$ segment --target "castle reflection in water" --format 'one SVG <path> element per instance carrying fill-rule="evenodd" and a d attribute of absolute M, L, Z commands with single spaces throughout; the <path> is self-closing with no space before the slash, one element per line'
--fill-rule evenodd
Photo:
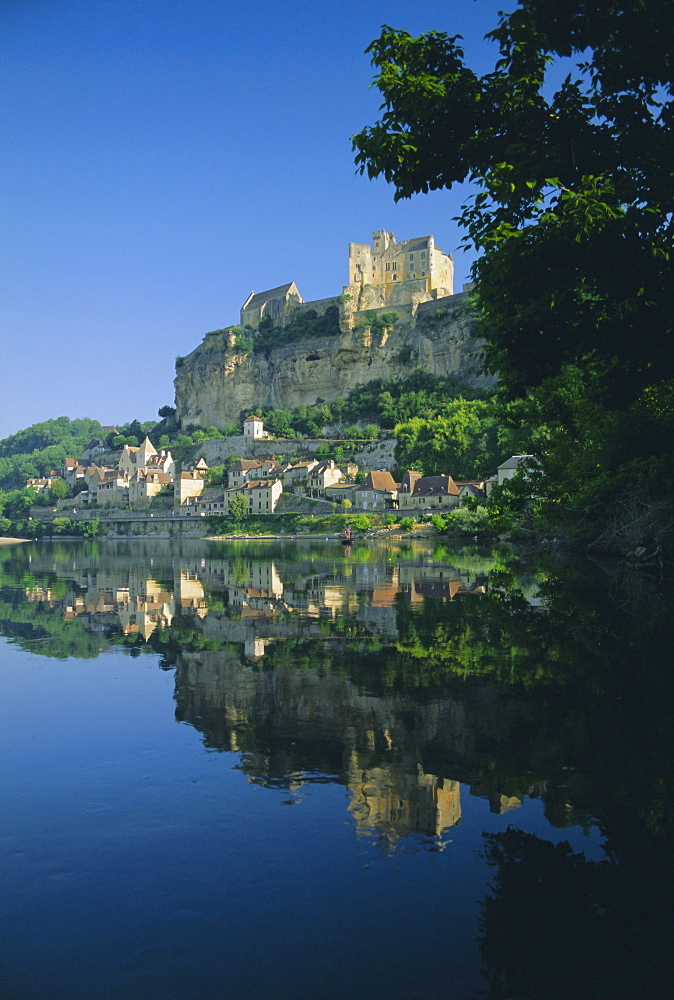
<path fill-rule="evenodd" d="M 401 612 L 412 613 L 425 604 L 478 600 L 488 593 L 489 558 L 467 560 L 468 566 L 454 565 L 442 552 L 422 545 L 346 552 L 334 543 L 306 548 L 236 544 L 224 546 L 185 543 L 177 549 L 141 541 L 133 546 L 125 543 L 57 550 L 35 547 L 28 559 L 32 581 L 24 590 L 26 599 L 102 638 L 101 649 L 122 637 L 152 646 L 175 671 L 176 719 L 201 731 L 206 748 L 236 753 L 247 780 L 280 790 L 289 803 L 301 801 L 305 787 L 316 782 L 339 782 L 349 790 L 348 808 L 358 834 L 373 838 L 386 848 L 413 834 L 440 848 L 461 818 L 461 783 L 469 784 L 471 793 L 488 797 L 492 811 L 503 812 L 521 805 L 522 793 L 510 795 L 477 777 L 482 744 L 506 737 L 501 708 L 490 689 L 427 696 L 399 685 L 390 690 L 371 690 L 359 665 L 372 656 L 383 662 L 399 645 Z M 544 794 L 544 786 L 531 784 L 525 793 Z"/>

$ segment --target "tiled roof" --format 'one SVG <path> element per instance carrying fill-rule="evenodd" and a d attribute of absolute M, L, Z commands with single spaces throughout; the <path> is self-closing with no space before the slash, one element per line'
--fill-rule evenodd
<path fill-rule="evenodd" d="M 422 477 L 422 473 L 415 470 L 409 470 L 404 473 L 401 486 L 408 489 L 412 493 L 415 483 Z"/>
<path fill-rule="evenodd" d="M 396 491 L 398 487 L 390 472 L 385 470 L 375 470 L 367 473 L 362 484 L 362 488 L 369 488 L 384 491 Z"/>
<path fill-rule="evenodd" d="M 443 476 L 433 476 L 429 477 L 423 477 L 415 482 L 413 495 L 417 496 L 440 495 L 459 495 L 459 490 L 454 481 L 451 477 Z"/>
<path fill-rule="evenodd" d="M 230 472 L 240 472 L 249 471 L 254 468 L 258 468 L 262 466 L 262 462 L 258 460 L 252 460 L 240 459 L 232 464 L 230 467 Z"/>

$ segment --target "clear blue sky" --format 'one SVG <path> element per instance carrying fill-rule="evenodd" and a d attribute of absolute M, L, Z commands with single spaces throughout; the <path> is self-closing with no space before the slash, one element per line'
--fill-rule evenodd
<path fill-rule="evenodd" d="M 444 251 L 455 252 L 461 237 L 453 222 L 462 194 L 439 192 L 394 205 L 391 187 L 356 175 L 349 136 L 377 118 L 379 92 L 369 87 L 374 73 L 364 50 L 385 22 L 415 34 L 432 28 L 463 35 L 470 64 L 483 72 L 493 64 L 494 49 L 482 41 L 504 0 L 247 0 L 2 0 L 0 7 L 0 227 L 0 329 L 3 343 L 0 383 L 0 438 L 32 423 L 61 415 L 95 417 L 105 424 L 155 418 L 159 406 L 173 403 L 174 359 L 195 349 L 206 331 L 235 323 L 246 295 L 295 279 L 305 300 L 339 294 L 347 278 L 348 242 L 369 240 L 374 229 L 388 228 L 401 240 L 432 232 Z M 471 257 L 456 251 L 456 290 L 468 279 Z"/>

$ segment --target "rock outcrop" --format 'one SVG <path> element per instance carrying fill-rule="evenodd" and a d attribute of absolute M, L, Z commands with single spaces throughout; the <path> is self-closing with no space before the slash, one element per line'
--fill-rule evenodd
<path fill-rule="evenodd" d="M 479 373 L 479 353 L 481 345 L 468 295 L 463 294 L 421 303 L 413 310 L 409 307 L 400 311 L 393 327 L 364 326 L 362 320 L 349 329 L 353 322 L 352 316 L 341 324 L 341 334 L 279 346 L 267 353 L 243 352 L 233 346 L 233 337 L 227 330 L 207 335 L 195 351 L 177 362 L 175 386 L 177 416 L 182 426 L 224 427 L 237 421 L 242 410 L 252 411 L 258 407 L 296 407 L 345 396 L 356 386 L 376 379 L 402 381 L 417 367 L 434 376 L 459 375 L 475 386 L 486 386 L 491 382 Z"/>

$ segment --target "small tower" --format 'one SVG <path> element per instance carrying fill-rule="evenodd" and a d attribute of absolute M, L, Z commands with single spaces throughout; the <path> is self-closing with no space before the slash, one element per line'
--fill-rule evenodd
<path fill-rule="evenodd" d="M 258 416 L 252 415 L 245 419 L 243 424 L 244 434 L 245 438 L 259 439 L 264 436 L 264 430 L 263 421 Z"/>

